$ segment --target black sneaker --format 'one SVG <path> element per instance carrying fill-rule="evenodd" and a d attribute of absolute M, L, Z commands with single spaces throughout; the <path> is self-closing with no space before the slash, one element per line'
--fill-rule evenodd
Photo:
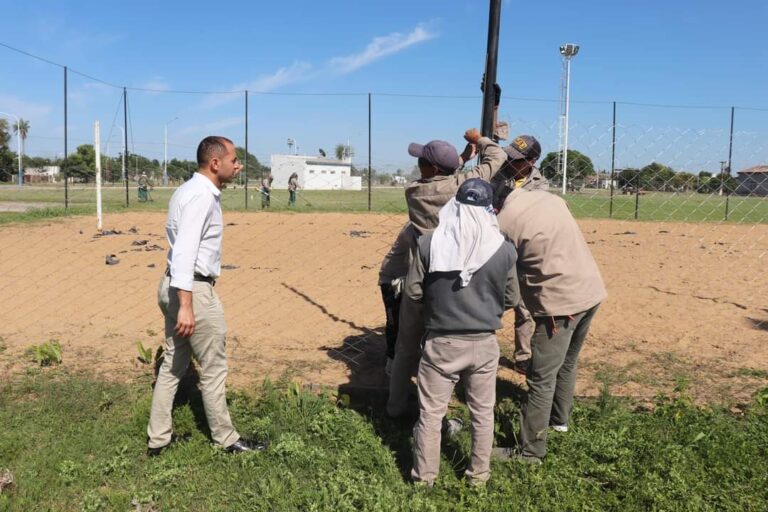
<path fill-rule="evenodd" d="M 160 447 L 152 448 L 148 448 L 147 451 L 147 456 L 150 457 L 156 457 L 160 455 L 163 451 L 169 447 L 171 443 L 169 443 L 165 445 Z"/>

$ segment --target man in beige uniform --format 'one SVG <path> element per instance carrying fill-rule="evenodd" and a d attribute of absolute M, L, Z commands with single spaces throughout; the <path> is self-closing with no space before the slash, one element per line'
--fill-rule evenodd
<path fill-rule="evenodd" d="M 495 331 L 500 328 L 503 312 L 519 303 L 519 287 L 515 265 L 516 255 L 515 248 L 499 231 L 496 217 L 492 210 L 493 187 L 487 182 L 477 178 L 463 182 L 454 198 L 440 211 L 440 222 L 436 231 L 419 238 L 417 252 L 407 275 L 405 293 L 411 300 L 424 303 L 425 341 L 418 372 L 419 418 L 414 428 L 413 480 L 432 486 L 438 474 L 440 459 L 441 423 L 446 413 L 454 385 L 460 380 L 464 383 L 466 399 L 472 419 L 472 444 L 470 460 L 465 474 L 472 485 L 485 483 L 490 476 L 490 459 L 493 441 L 496 380 L 499 352 Z"/>
<path fill-rule="evenodd" d="M 213 287 L 221 269 L 221 246 L 223 227 L 220 198 L 222 184 L 230 182 L 239 174 L 241 167 L 232 142 L 224 137 L 213 136 L 203 139 L 197 148 L 198 173 L 175 191 L 170 201 L 166 229 L 169 245 L 168 266 L 158 288 L 158 303 L 165 317 L 165 333 L 164 356 L 155 385 L 148 429 L 148 456 L 156 456 L 171 443 L 172 435 L 172 406 L 179 382 L 186 372 L 193 355 L 200 365 L 200 384 L 204 407 L 213 442 L 231 453 L 265 449 L 264 445 L 241 437 L 233 427 L 228 410 L 225 395 L 225 381 L 228 372 L 225 349 L 226 325 L 222 305 Z"/>
<path fill-rule="evenodd" d="M 529 389 L 527 400 L 522 409 L 520 438 L 521 458 L 526 462 L 539 463 L 546 453 L 547 432 L 549 427 L 559 431 L 567 431 L 572 408 L 579 354 L 598 306 L 607 296 L 600 273 L 580 230 L 563 199 L 547 192 L 516 189 L 508 195 L 498 216 L 500 230 L 515 244 L 518 254 L 517 266 L 522 298 L 529 309 L 535 321 L 535 329 L 531 343 L 532 355 L 527 381 Z"/>
<path fill-rule="evenodd" d="M 506 163 L 494 177 L 492 183 L 494 190 L 494 208 L 498 212 L 501 208 L 508 194 L 514 189 L 537 190 L 549 190 L 548 181 L 541 173 L 535 164 L 541 154 L 541 145 L 535 137 L 528 135 L 519 135 L 504 150 L 508 157 Z M 526 375 L 530 361 L 531 353 L 531 340 L 535 327 L 533 318 L 523 302 L 514 308 L 515 316 L 515 350 L 513 358 L 513 370 Z"/>
<path fill-rule="evenodd" d="M 410 155 L 418 158 L 418 164 L 422 178 L 411 183 L 406 188 L 405 193 L 409 211 L 409 217 L 414 236 L 406 253 L 409 264 L 415 254 L 417 237 L 430 232 L 438 226 L 438 212 L 456 193 L 460 185 L 470 178 L 481 178 L 489 182 L 506 160 L 507 156 L 498 144 L 489 138 L 481 136 L 478 130 L 472 129 L 464 133 L 468 144 L 461 157 L 453 146 L 447 142 L 436 140 L 424 145 L 413 143 L 408 149 Z M 399 323 L 395 354 L 389 385 L 388 414 L 395 417 L 403 415 L 407 411 L 408 389 L 411 377 L 416 373 L 420 357 L 420 343 L 425 333 L 421 306 L 407 297 L 403 297 L 400 307 Z M 480 157 L 480 163 L 467 173 L 456 172 L 465 162 L 474 157 L 476 150 Z"/>

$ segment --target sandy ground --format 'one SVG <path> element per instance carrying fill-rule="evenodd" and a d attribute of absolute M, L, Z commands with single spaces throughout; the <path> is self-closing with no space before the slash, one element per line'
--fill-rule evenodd
<path fill-rule="evenodd" d="M 768 264 L 768 226 L 695 224 L 584 220 L 579 222 L 602 270 L 610 295 L 598 314 L 583 353 L 577 394 L 595 396 L 606 382 L 613 392 L 643 399 L 671 391 L 682 382 L 699 401 L 746 401 L 757 388 L 768 385 Z M 225 213 L 224 272 L 216 288 L 224 303 L 229 330 L 230 384 L 245 388 L 283 376 L 325 385 L 384 386 L 383 308 L 376 283 L 379 263 L 406 217 L 376 214 L 305 214 Z M 156 304 L 156 288 L 165 264 L 164 213 L 136 213 L 106 217 L 105 227 L 122 233 L 96 237 L 95 219 L 76 218 L 0 227 L 0 371 L 10 376 L 34 365 L 24 353 L 29 346 L 56 338 L 63 345 L 64 366 L 92 371 L 108 378 L 129 380 L 150 370 L 137 361 L 137 341 L 156 348 L 162 341 L 162 318 Z M 511 354 L 513 316 L 510 312 L 499 335 L 504 352 Z M 521 378 L 505 369 L 499 377 L 520 385 Z M 121 260 L 115 265 L 104 264 L 109 253 Z"/>

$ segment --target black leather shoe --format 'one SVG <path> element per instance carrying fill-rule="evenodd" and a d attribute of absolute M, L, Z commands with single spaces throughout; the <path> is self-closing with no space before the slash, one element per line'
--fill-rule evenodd
<path fill-rule="evenodd" d="M 167 445 L 155 448 L 148 448 L 147 452 L 147 456 L 150 457 L 155 457 L 160 455 L 164 450 L 170 446 L 170 443 Z"/>
<path fill-rule="evenodd" d="M 266 444 L 255 440 L 251 440 L 243 438 L 240 438 L 239 440 L 223 449 L 228 453 L 239 453 L 255 451 L 264 451 L 266 448 Z"/>

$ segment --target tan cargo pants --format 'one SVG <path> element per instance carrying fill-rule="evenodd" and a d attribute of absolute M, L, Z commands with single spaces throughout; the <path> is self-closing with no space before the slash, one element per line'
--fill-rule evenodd
<path fill-rule="evenodd" d="M 470 461 L 465 473 L 473 483 L 486 482 L 490 476 L 490 463 L 494 431 L 494 411 L 499 348 L 495 334 L 470 340 L 446 336 L 427 338 L 418 371 L 418 384 L 420 415 L 414 429 L 414 443 L 412 479 L 432 485 L 438 474 L 440 458 L 441 427 L 455 384 L 461 379 L 464 383 L 466 398 L 472 421 L 472 445 Z"/>
<path fill-rule="evenodd" d="M 179 307 L 177 288 L 170 288 L 170 276 L 164 276 L 158 288 L 158 303 L 165 319 L 164 359 L 159 371 L 153 395 L 149 424 L 147 430 L 149 448 L 160 448 L 170 443 L 172 432 L 172 407 L 180 379 L 185 375 L 192 355 L 200 364 L 200 385 L 205 413 L 214 443 L 226 448 L 241 438 L 232 425 L 225 397 L 225 383 L 228 371 L 225 347 L 226 326 L 222 304 L 210 283 L 195 281 L 193 287 L 193 308 L 195 316 L 195 332 L 188 338 L 177 337 L 174 333 Z"/>

